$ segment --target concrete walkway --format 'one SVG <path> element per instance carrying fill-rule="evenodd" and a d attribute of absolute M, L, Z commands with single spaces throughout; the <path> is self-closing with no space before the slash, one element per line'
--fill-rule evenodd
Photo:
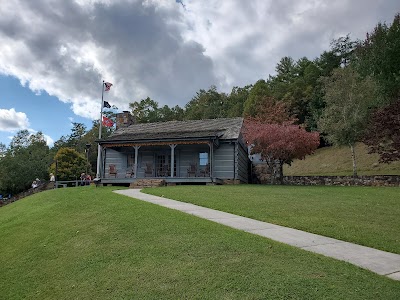
<path fill-rule="evenodd" d="M 251 219 L 244 217 L 191 204 L 142 193 L 138 189 L 117 190 L 116 193 L 124 195 L 190 214 L 237 229 L 261 236 L 306 250 L 348 262 L 355 265 L 369 270 L 378 274 L 383 275 L 395 280 L 400 280 L 400 255 L 379 250 L 310 233 L 277 225 Z"/>

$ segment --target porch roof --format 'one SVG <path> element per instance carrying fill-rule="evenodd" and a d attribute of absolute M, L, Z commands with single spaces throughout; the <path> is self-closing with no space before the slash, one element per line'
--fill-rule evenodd
<path fill-rule="evenodd" d="M 105 139 L 99 140 L 100 143 L 127 142 L 127 141 L 136 142 L 154 140 L 164 141 L 169 140 L 185 140 L 183 139 L 198 140 L 207 138 L 211 139 L 217 137 L 221 140 L 234 140 L 239 138 L 240 133 L 243 123 L 243 118 L 221 118 L 219 119 L 191 120 L 185 121 L 173 121 L 153 123 L 134 124 L 129 126 L 129 127 L 117 129 L 111 136 Z"/>

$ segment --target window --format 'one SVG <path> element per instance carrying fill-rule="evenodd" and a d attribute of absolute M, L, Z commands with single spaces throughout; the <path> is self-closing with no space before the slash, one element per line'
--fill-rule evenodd
<path fill-rule="evenodd" d="M 206 152 L 202 152 L 204 153 L 199 153 L 199 164 L 200 166 L 204 166 L 208 164 L 208 153 Z"/>

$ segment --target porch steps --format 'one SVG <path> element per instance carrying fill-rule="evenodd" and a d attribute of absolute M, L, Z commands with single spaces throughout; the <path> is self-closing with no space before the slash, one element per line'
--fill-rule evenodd
<path fill-rule="evenodd" d="M 132 183 L 131 183 L 129 187 L 132 188 L 137 188 L 152 187 L 166 186 L 166 181 L 163 179 L 139 179 Z"/>

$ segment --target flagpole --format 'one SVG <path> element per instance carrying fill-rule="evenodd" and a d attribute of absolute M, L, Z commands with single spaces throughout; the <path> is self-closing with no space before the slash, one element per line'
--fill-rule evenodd
<path fill-rule="evenodd" d="M 103 99 L 104 95 L 104 85 L 105 83 L 103 79 L 102 86 L 102 90 L 101 105 L 101 109 L 99 127 L 99 140 L 101 139 L 102 127 L 103 108 L 104 103 Z M 101 147 L 99 142 L 98 147 L 97 166 L 96 178 L 100 178 L 100 172 L 101 154 Z"/>

